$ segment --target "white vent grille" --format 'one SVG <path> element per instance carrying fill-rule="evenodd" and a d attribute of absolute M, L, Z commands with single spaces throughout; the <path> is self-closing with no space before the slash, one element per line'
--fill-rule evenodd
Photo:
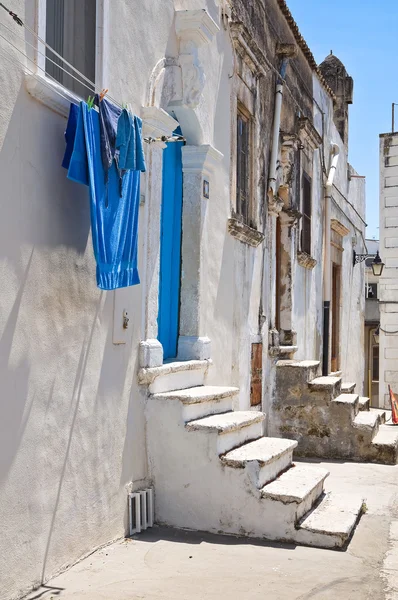
<path fill-rule="evenodd" d="M 154 502 L 153 489 L 149 488 L 144 490 L 129 494 L 129 511 L 130 531 L 130 535 L 140 533 L 141 531 L 153 526 L 154 520 Z"/>

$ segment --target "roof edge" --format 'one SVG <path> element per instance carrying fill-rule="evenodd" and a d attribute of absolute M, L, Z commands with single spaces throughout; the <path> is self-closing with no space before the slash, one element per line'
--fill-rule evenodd
<path fill-rule="evenodd" d="M 276 0 L 293 34 L 298 45 L 302 51 L 310 66 L 317 75 L 321 83 L 333 100 L 336 100 L 336 96 L 326 81 L 322 74 L 308 45 L 301 33 L 297 24 L 290 10 L 287 5 L 286 0 Z"/>

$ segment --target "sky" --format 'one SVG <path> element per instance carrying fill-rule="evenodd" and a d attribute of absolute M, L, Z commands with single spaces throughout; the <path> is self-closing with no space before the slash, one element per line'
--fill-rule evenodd
<path fill-rule="evenodd" d="M 288 5 L 318 64 L 332 51 L 344 64 L 348 73 L 354 80 L 354 103 L 350 106 L 349 121 L 349 161 L 360 175 L 365 175 L 367 180 L 366 190 L 367 200 L 366 218 L 368 226 L 366 232 L 366 238 L 379 237 L 379 133 L 391 132 L 391 102 L 398 102 L 398 0 L 335 0 L 331 2 L 324 0 L 287 0 Z M 396 130 L 398 130 L 398 105 L 396 111 Z"/>

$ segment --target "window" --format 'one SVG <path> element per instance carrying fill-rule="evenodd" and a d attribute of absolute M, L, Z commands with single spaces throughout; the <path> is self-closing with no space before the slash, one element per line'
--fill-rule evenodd
<path fill-rule="evenodd" d="M 365 285 L 365 297 L 368 299 L 376 299 L 378 298 L 377 291 L 377 283 L 370 283 Z"/>
<path fill-rule="evenodd" d="M 250 225 L 251 213 L 251 154 L 250 150 L 251 142 L 251 127 L 250 116 L 244 108 L 239 106 L 237 116 L 237 145 L 236 168 L 236 209 L 237 213 L 242 219 L 244 223 Z"/>
<path fill-rule="evenodd" d="M 372 351 L 372 381 L 374 381 L 378 382 L 379 380 L 379 346 L 373 346 Z"/>
<path fill-rule="evenodd" d="M 301 250 L 311 256 L 311 228 L 312 206 L 312 182 L 309 176 L 305 173 L 303 173 L 302 194 L 302 214 L 301 237 Z"/>
<path fill-rule="evenodd" d="M 96 0 L 46 0 L 46 42 L 67 61 L 92 81 L 95 81 L 96 31 Z M 73 92 L 82 97 L 86 97 L 90 94 L 90 90 L 63 71 L 61 67 L 78 77 L 62 60 L 58 58 L 47 47 L 46 52 L 46 73 Z"/>

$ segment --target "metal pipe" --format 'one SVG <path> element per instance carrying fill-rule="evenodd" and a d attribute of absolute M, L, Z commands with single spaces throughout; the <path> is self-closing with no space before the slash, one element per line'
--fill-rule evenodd
<path fill-rule="evenodd" d="M 268 188 L 272 195 L 275 195 L 276 189 L 276 182 L 277 164 L 279 145 L 279 134 L 280 128 L 283 93 L 283 80 L 285 77 L 288 62 L 289 58 L 284 57 L 280 69 L 280 76 L 277 82 L 275 94 L 275 101 L 274 112 L 273 129 L 271 147 L 270 167 Z"/>
<path fill-rule="evenodd" d="M 333 184 L 339 158 L 339 154 L 340 150 L 338 144 L 332 144 L 331 153 L 332 151 L 332 158 L 329 172 L 325 188 L 325 241 L 324 264 L 323 291 L 323 353 L 322 372 L 325 377 L 329 371 L 329 350 L 330 328 L 330 312 L 331 290 L 331 227 L 330 223 L 331 205 L 331 200 Z"/>

